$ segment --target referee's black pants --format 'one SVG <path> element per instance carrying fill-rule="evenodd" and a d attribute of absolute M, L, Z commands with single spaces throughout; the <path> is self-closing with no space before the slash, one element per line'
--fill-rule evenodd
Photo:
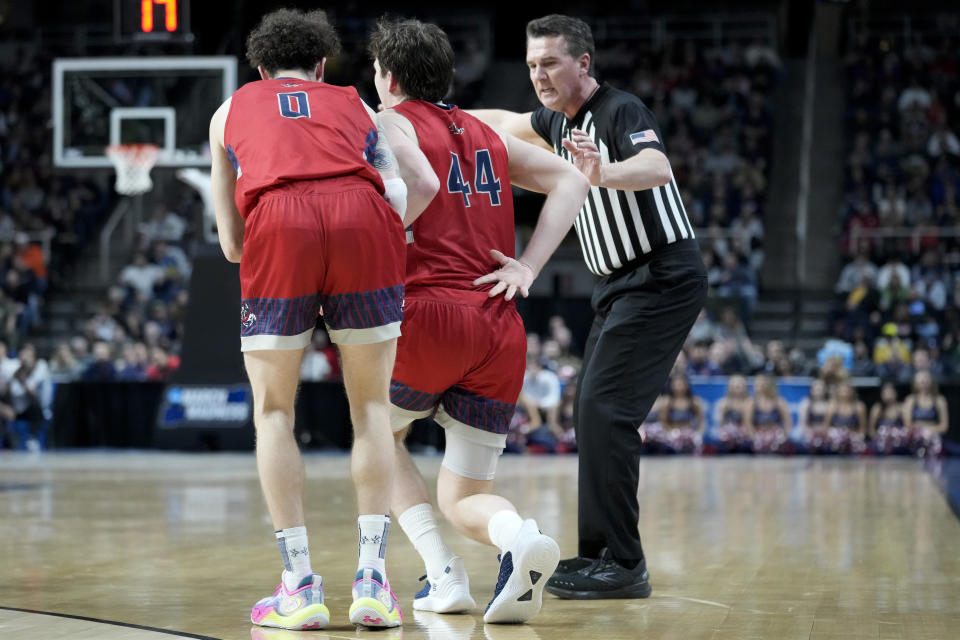
<path fill-rule="evenodd" d="M 633 270 L 602 278 L 596 286 L 591 301 L 596 315 L 588 338 L 577 390 L 575 427 L 579 451 L 579 556 L 595 558 L 605 546 L 615 559 L 638 560 L 644 557 L 638 527 L 639 511 L 638 490 L 641 441 L 638 428 L 660 393 L 681 348 L 706 299 L 707 285 L 705 270 L 696 241 L 691 239 L 658 249 L 651 260 Z"/>

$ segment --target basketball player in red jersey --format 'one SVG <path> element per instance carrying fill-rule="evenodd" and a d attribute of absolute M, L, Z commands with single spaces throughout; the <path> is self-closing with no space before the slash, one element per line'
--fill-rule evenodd
<path fill-rule="evenodd" d="M 446 449 L 437 484 L 439 506 L 451 523 L 469 538 L 501 548 L 502 556 L 496 590 L 483 616 L 486 622 L 526 622 L 540 610 L 543 586 L 560 559 L 556 541 L 540 533 L 534 519 L 522 519 L 507 499 L 491 493 L 496 466 L 524 379 L 526 334 L 513 299 L 516 293 L 526 296 L 533 280 L 569 230 L 590 188 L 587 179 L 569 164 L 551 154 L 487 126 L 475 118 L 442 101 L 453 79 L 453 53 L 445 33 L 438 26 L 412 21 L 381 21 L 371 38 L 376 88 L 386 110 L 379 115 L 394 146 L 415 142 L 429 160 L 441 182 L 440 191 L 417 221 L 407 228 L 406 308 L 391 387 L 392 425 L 397 437 L 396 481 L 391 509 L 426 563 L 427 582 L 414 601 L 414 609 L 445 613 L 468 610 L 474 606 L 462 560 L 452 555 L 438 534 L 426 486 L 402 442 L 412 420 L 433 414 L 446 431 Z M 531 241 L 519 260 L 513 258 L 515 238 L 511 183 L 548 195 Z M 490 274 L 493 257 L 500 267 Z"/>
<path fill-rule="evenodd" d="M 332 341 L 339 345 L 354 431 L 351 465 L 359 510 L 359 559 L 349 617 L 352 623 L 373 627 L 399 627 L 403 617 L 386 578 L 385 558 L 394 457 L 390 427 L 388 390 L 402 314 L 405 249 L 402 222 L 407 195 L 388 145 L 355 89 L 322 83 L 325 59 L 339 49 L 338 37 L 322 11 L 279 10 L 267 15 L 248 38 L 248 57 L 263 79 L 243 86 L 216 112 L 211 121 L 212 187 L 220 242 L 227 259 L 241 264 L 241 345 L 253 395 L 258 471 L 285 567 L 275 594 L 256 603 L 251 614 L 252 622 L 265 626 L 299 629 L 321 628 L 330 621 L 320 577 L 311 568 L 303 510 L 303 465 L 293 434 L 295 397 L 301 361 L 321 309 Z M 416 188 L 410 201 L 429 202 L 439 184 L 422 154 L 419 167 L 406 168 Z M 416 160 L 417 149 L 410 144 L 403 157 Z"/>

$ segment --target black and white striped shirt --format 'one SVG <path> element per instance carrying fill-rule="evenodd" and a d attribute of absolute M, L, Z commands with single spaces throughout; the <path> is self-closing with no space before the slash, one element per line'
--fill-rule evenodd
<path fill-rule="evenodd" d="M 670 182 L 665 185 L 641 191 L 628 191 L 593 186 L 575 224 L 587 266 L 594 274 L 605 276 L 646 261 L 651 253 L 663 246 L 695 237 L 672 174 Z M 554 148 L 557 154 L 572 162 L 571 154 L 562 147 L 561 140 L 572 138 L 571 129 L 581 129 L 593 138 L 600 152 L 602 163 L 624 161 L 646 148 L 654 148 L 665 153 L 659 128 L 652 114 L 638 97 L 603 83 L 581 108 L 573 120 L 568 120 L 563 113 L 552 111 L 541 106 L 530 116 L 533 129 Z"/>

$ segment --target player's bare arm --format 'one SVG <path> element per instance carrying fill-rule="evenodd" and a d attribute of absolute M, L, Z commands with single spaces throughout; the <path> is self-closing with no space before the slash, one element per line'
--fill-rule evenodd
<path fill-rule="evenodd" d="M 615 189 L 639 191 L 667 184 L 671 178 L 670 162 L 660 150 L 650 148 L 641 150 L 637 155 L 621 162 L 603 163 L 598 149 L 592 138 L 582 130 L 575 129 L 571 131 L 572 139 L 563 141 L 564 148 L 571 153 L 575 166 L 587 176 L 593 186 Z"/>
<path fill-rule="evenodd" d="M 516 260 L 507 257 L 497 251 L 490 252 L 501 266 L 498 270 L 475 280 L 474 285 L 498 282 L 488 294 L 494 297 L 505 290 L 508 301 L 518 290 L 525 298 L 529 293 L 529 287 L 568 232 L 582 207 L 590 188 L 589 182 L 584 175 L 571 165 L 555 155 L 510 135 L 504 135 L 509 157 L 509 169 L 512 183 L 526 189 L 547 195 L 534 232 L 523 254 Z"/>
<path fill-rule="evenodd" d="M 234 198 L 237 176 L 224 147 L 224 132 L 226 120 L 230 107 L 230 98 L 215 112 L 211 119 L 210 128 L 210 146 L 212 159 L 211 170 L 211 191 L 217 226 L 218 238 L 225 257 L 230 262 L 239 263 L 242 255 L 244 230 L 244 221 L 236 206 Z"/>
<path fill-rule="evenodd" d="M 400 175 L 408 187 L 407 206 L 403 221 L 405 228 L 413 223 L 428 206 L 439 190 L 440 182 L 428 160 L 420 149 L 416 134 L 410 122 L 398 112 L 389 109 L 377 114 L 381 135 L 388 139 L 398 164 Z"/>
<path fill-rule="evenodd" d="M 531 121 L 532 112 L 521 113 L 500 109 L 473 109 L 465 111 L 490 126 L 502 130 L 511 135 L 524 141 L 552 152 L 554 150 L 533 128 Z"/>
<path fill-rule="evenodd" d="M 390 144 L 380 125 L 377 114 L 364 102 L 363 105 L 367 112 L 378 133 L 377 140 L 373 153 L 373 157 L 368 157 L 368 160 L 380 175 L 384 185 L 384 197 L 402 219 L 406 213 L 408 191 L 407 187 L 400 175 L 397 161 Z"/>

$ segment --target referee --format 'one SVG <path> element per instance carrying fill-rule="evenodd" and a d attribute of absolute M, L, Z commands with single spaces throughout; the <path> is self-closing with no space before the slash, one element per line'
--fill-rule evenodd
<path fill-rule="evenodd" d="M 532 83 L 542 106 L 528 114 L 496 110 L 471 111 L 478 117 L 532 143 L 547 147 L 576 165 L 594 185 L 575 225 L 587 267 L 598 277 L 591 299 L 595 317 L 586 345 L 575 411 L 579 461 L 578 556 L 561 562 L 545 588 L 555 595 L 572 599 L 645 598 L 651 593 L 638 527 L 638 489 L 641 440 L 637 430 L 661 390 L 706 297 L 707 285 L 704 265 L 665 153 L 661 133 L 652 114 L 638 97 L 598 82 L 593 73 L 594 43 L 590 27 L 580 19 L 561 15 L 551 15 L 528 22 L 526 59 Z"/>

